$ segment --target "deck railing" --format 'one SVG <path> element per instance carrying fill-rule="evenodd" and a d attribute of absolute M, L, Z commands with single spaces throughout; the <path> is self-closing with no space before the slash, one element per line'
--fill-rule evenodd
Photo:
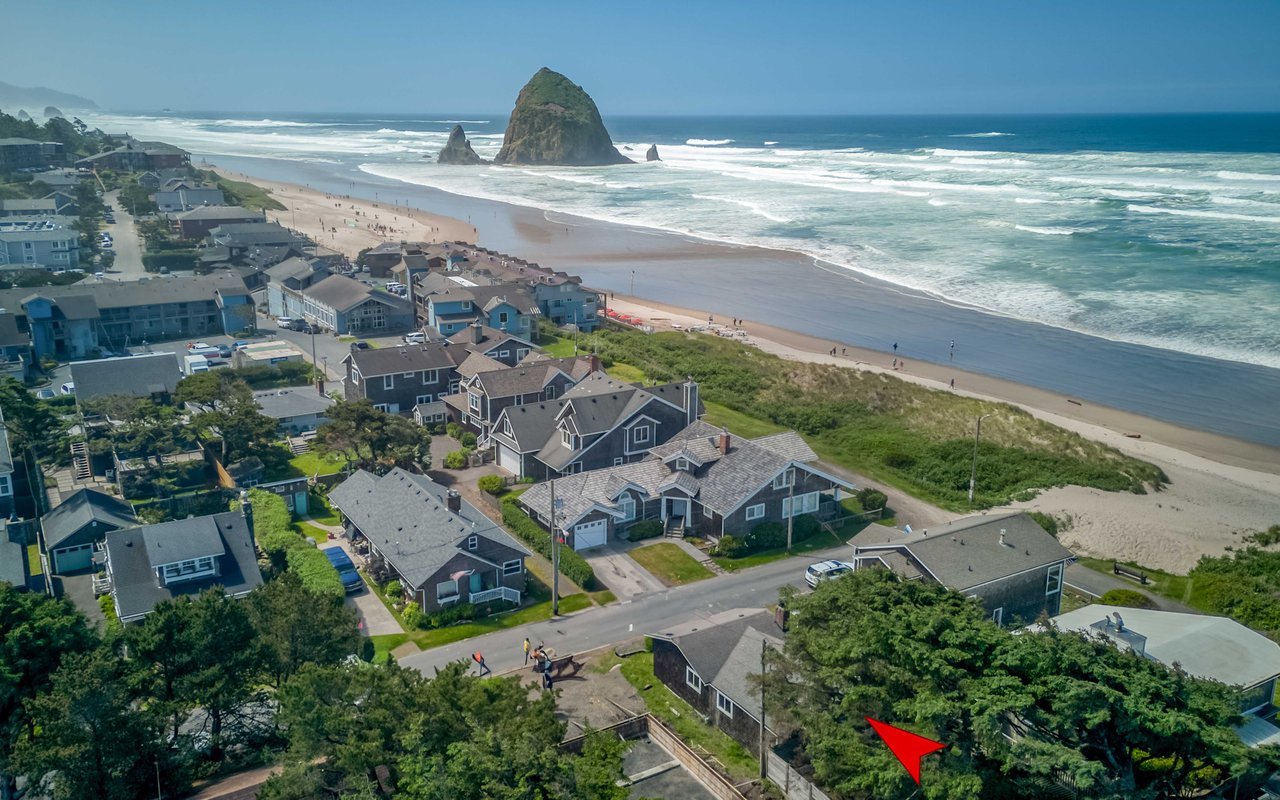
<path fill-rule="evenodd" d="M 497 599 L 507 600 L 518 605 L 521 601 L 521 593 L 517 590 L 502 586 L 490 589 L 471 593 L 468 601 L 473 604 L 477 604 Z"/>

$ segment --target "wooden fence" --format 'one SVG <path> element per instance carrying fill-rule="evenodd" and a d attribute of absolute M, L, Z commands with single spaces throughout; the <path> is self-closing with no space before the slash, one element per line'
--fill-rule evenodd
<path fill-rule="evenodd" d="M 787 800 L 831 800 L 828 796 L 816 787 L 811 782 L 776 753 L 771 750 L 767 753 L 766 772 L 768 779 L 780 788 Z"/>

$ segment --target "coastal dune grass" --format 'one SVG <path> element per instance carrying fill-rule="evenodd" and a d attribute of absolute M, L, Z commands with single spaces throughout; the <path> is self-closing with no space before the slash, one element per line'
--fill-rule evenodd
<path fill-rule="evenodd" d="M 980 415 L 994 415 L 984 421 L 979 453 L 974 508 L 987 508 L 1034 497 L 1038 490 L 1072 484 L 1108 490 L 1141 493 L 1161 487 L 1168 479 L 1159 468 L 1037 418 L 1013 405 L 972 399 L 910 383 L 894 376 L 835 366 L 788 361 L 743 343 L 712 336 L 675 332 L 649 334 L 612 329 L 593 335 L 606 366 L 629 365 L 655 382 L 678 381 L 690 375 L 699 382 L 710 420 L 748 437 L 782 429 L 798 430 L 822 458 L 950 510 L 966 511 L 975 422 Z"/>

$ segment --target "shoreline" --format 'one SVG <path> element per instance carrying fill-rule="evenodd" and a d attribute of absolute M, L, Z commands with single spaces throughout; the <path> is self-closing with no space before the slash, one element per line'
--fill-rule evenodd
<path fill-rule="evenodd" d="M 1184 573 L 1204 555 L 1218 555 L 1240 547 L 1242 534 L 1280 522 L 1280 448 L 1180 425 L 970 369 L 958 358 L 955 368 L 902 352 L 907 368 L 892 370 L 893 354 L 754 321 L 745 313 L 742 326 L 750 344 L 781 357 L 893 374 L 900 378 L 946 392 L 954 376 L 958 394 L 1019 406 L 1035 416 L 1161 467 L 1170 481 L 1161 491 L 1138 495 L 1070 486 L 1042 490 L 1034 500 L 988 511 L 1033 509 L 1048 513 L 1065 523 L 1059 539 L 1078 554 L 1132 561 L 1146 567 Z M 733 317 L 722 309 L 702 310 L 660 299 L 643 299 L 619 293 L 607 305 L 642 317 L 656 328 L 705 324 L 709 313 L 721 326 Z M 528 214 L 504 222 L 493 209 L 493 220 L 522 228 L 523 240 L 556 239 L 565 229 L 564 223 Z M 323 190 L 277 179 L 263 179 L 247 175 L 254 184 L 283 187 L 286 193 L 325 195 Z M 679 258 L 698 258 L 717 249 L 714 245 L 690 239 Z M 575 267 L 539 254 L 543 264 L 581 274 Z M 484 216 L 472 216 L 461 225 L 487 229 Z M 486 239 L 487 246 L 523 255 L 520 249 Z M 655 285 L 655 276 L 647 276 L 640 288 Z M 578 258 L 601 259 L 604 255 L 588 253 Z M 1125 433 L 1140 433 L 1141 439 L 1125 437 Z M 425 216 L 444 219 L 440 213 Z"/>

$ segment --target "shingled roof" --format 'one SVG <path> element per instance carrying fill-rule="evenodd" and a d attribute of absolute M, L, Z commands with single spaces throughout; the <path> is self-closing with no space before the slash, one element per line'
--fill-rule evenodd
<path fill-rule="evenodd" d="M 655 638 L 666 639 L 675 645 L 702 681 L 731 699 L 737 708 L 755 719 L 759 719 L 760 699 L 758 690 L 753 687 L 749 676 L 759 674 L 762 642 L 780 650 L 783 646 L 781 632 L 770 613 L 757 609 L 734 609 L 706 618 L 698 618 L 649 635 Z"/>

